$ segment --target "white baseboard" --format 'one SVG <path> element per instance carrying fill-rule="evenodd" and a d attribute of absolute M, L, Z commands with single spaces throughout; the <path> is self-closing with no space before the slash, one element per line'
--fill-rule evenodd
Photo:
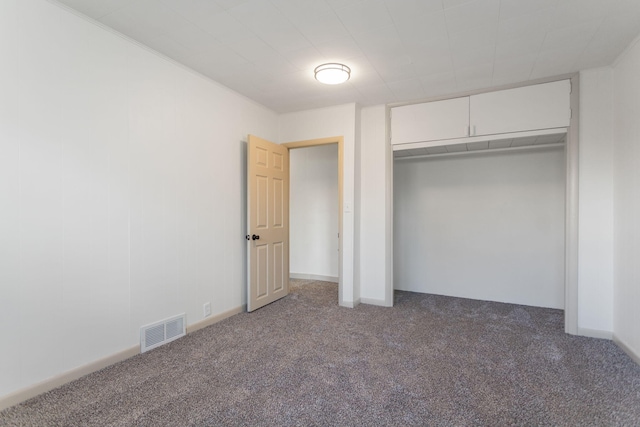
<path fill-rule="evenodd" d="M 139 345 L 127 349 L 71 370 L 11 393 L 0 398 L 0 411 L 7 408 L 15 405 L 41 394 L 80 378 L 84 376 L 134 356 L 140 353 L 140 346 Z"/>
<path fill-rule="evenodd" d="M 140 353 L 140 345 L 135 346 L 113 354 L 55 376 L 7 395 L 0 397 L 0 411 L 20 403 L 73 381 L 91 373 L 95 372 L 114 364 L 132 357 Z M 187 334 L 211 325 L 239 313 L 246 311 L 246 306 L 243 305 L 219 314 L 209 317 L 186 327 Z"/>
<path fill-rule="evenodd" d="M 188 325 L 186 329 L 187 334 L 191 333 L 216 323 L 234 315 L 241 313 L 246 311 L 246 305 L 243 305 L 213 316 L 207 317 L 200 321 L 196 322 L 192 325 Z"/>
<path fill-rule="evenodd" d="M 613 339 L 614 343 L 620 347 L 627 355 L 639 365 L 640 365 L 640 354 L 639 354 L 626 344 L 618 337 L 614 334 L 613 335 Z"/>
<path fill-rule="evenodd" d="M 386 301 L 382 299 L 364 298 L 360 298 L 360 302 L 363 304 L 385 307 L 391 307 Z"/>
<path fill-rule="evenodd" d="M 339 283 L 339 277 L 310 274 L 296 273 L 290 273 L 290 278 L 294 279 L 313 280 L 323 281 L 335 283 Z"/>
<path fill-rule="evenodd" d="M 613 336 L 612 332 L 608 331 L 593 329 L 578 327 L 577 335 L 582 336 L 594 338 L 605 339 L 612 340 Z"/>
<path fill-rule="evenodd" d="M 354 308 L 358 305 L 360 304 L 360 299 L 358 299 L 354 301 L 345 301 L 339 302 L 339 306 L 349 308 Z"/>

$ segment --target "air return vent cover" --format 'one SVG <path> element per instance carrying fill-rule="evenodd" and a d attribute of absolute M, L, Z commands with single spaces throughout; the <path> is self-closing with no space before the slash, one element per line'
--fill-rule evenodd
<path fill-rule="evenodd" d="M 140 334 L 141 352 L 145 352 L 152 349 L 172 341 L 185 335 L 186 333 L 186 316 L 185 313 L 157 322 L 143 326 L 140 330 Z"/>

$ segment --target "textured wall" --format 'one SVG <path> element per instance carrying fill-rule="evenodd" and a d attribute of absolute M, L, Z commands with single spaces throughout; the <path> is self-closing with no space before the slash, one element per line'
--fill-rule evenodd
<path fill-rule="evenodd" d="M 0 357 L 0 396 L 139 344 L 139 326 L 184 312 L 190 324 L 203 319 L 203 304 L 210 301 L 213 315 L 241 306 L 245 300 L 244 142 L 249 132 L 275 140 L 277 136 L 277 114 L 44 0 L 0 2 L 0 248 L 0 323 L 6 325 Z"/>
<path fill-rule="evenodd" d="M 615 87 L 614 104 L 615 123 L 614 176 L 614 335 L 640 358 L 640 285 L 640 119 L 640 79 L 640 43 L 636 42 L 614 67 L 614 83 Z"/>
<path fill-rule="evenodd" d="M 599 331 L 609 337 L 613 329 L 613 135 L 614 131 L 613 108 L 613 70 L 609 67 L 584 71 L 580 73 L 580 119 L 579 142 L 579 177 L 578 290 L 578 322 L 579 332 L 597 336 Z"/>
<path fill-rule="evenodd" d="M 356 122 L 357 106 L 353 104 L 346 104 L 337 106 L 284 114 L 279 116 L 279 142 L 283 143 L 337 136 L 344 137 L 343 151 L 343 222 L 342 239 L 343 249 L 339 265 L 341 282 L 339 296 L 339 302 L 344 305 L 349 306 L 359 299 L 359 291 L 354 282 L 355 242 L 356 238 L 355 215 L 356 184 L 355 180 L 356 150 Z"/>

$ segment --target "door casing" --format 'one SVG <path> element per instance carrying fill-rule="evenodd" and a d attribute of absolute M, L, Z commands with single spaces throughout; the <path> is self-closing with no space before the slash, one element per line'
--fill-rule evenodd
<path fill-rule="evenodd" d="M 290 150 L 293 149 L 334 144 L 338 144 L 338 195 L 339 199 L 338 206 L 339 215 L 338 219 L 339 227 L 339 266 L 338 270 L 339 280 L 339 304 L 343 305 L 343 256 L 343 197 L 343 160 L 344 156 L 343 152 L 344 140 L 342 136 L 329 137 L 291 142 L 281 144 Z"/>

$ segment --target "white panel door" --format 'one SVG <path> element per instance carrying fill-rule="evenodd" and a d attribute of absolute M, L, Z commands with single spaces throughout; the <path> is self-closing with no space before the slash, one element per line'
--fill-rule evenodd
<path fill-rule="evenodd" d="M 398 144 L 419 142 L 467 137 L 469 128 L 469 97 L 463 97 L 446 100 L 398 107 L 393 108 L 391 112 L 391 141 L 394 145 Z"/>
<path fill-rule="evenodd" d="M 563 127 L 568 127 L 570 123 L 570 95 L 571 87 L 569 79 L 561 81 L 475 95 L 470 97 L 470 114 L 471 136 L 487 135 Z"/>
<path fill-rule="evenodd" d="M 287 295 L 289 290 L 289 153 L 286 147 L 249 135 L 248 150 L 247 208 L 248 214 L 248 300 L 247 305 L 248 311 L 253 311 Z"/>

